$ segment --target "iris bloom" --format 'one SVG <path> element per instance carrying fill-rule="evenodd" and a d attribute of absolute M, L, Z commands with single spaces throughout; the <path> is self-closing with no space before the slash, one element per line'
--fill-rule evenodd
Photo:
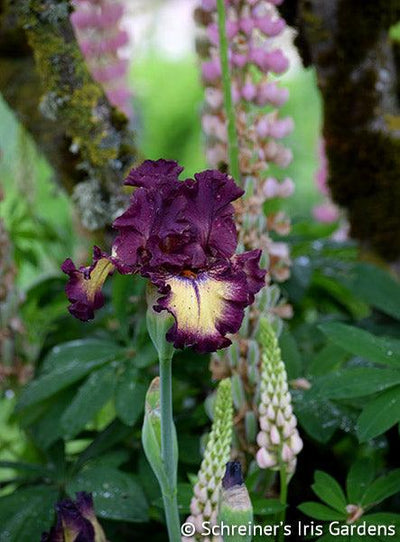
<path fill-rule="evenodd" d="M 84 492 L 78 492 L 76 495 L 76 500 L 66 499 L 56 504 L 57 519 L 56 524 L 49 533 L 42 533 L 41 542 L 106 542 L 106 538 L 102 529 L 94 513 L 92 495 Z"/>
<path fill-rule="evenodd" d="M 173 316 L 175 322 L 165 337 L 177 348 L 193 347 L 199 352 L 209 352 L 229 345 L 230 341 L 225 335 L 239 331 L 246 307 L 253 302 L 254 296 L 264 284 L 265 272 L 259 266 L 261 251 L 255 250 L 235 256 L 237 234 L 233 216 L 234 209 L 231 203 L 243 194 L 231 177 L 214 170 L 209 170 L 196 174 L 194 179 L 178 180 L 183 169 L 176 162 L 163 160 L 147 161 L 131 172 L 124 183 L 135 188 L 128 208 L 112 225 L 119 231 L 113 244 L 111 256 L 104 253 L 98 248 L 94 247 L 94 259 L 91 266 L 76 268 L 69 258 L 63 263 L 62 270 L 70 277 L 65 290 L 71 303 L 69 311 L 83 321 L 94 318 L 94 311 L 104 304 L 101 288 L 107 276 L 116 270 L 123 274 L 139 273 L 148 278 L 154 287 L 153 308 L 156 312 L 167 311 Z"/>

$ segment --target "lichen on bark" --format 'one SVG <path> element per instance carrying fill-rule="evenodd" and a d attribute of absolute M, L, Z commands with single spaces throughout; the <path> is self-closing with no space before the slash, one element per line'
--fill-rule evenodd
<path fill-rule="evenodd" d="M 101 228 L 110 223 L 123 208 L 127 197 L 121 190 L 122 179 L 127 170 L 133 163 L 136 154 L 133 142 L 133 135 L 125 115 L 110 105 L 101 86 L 92 79 L 78 45 L 70 21 L 71 2 L 64 0 L 21 0 L 14 2 L 3 0 L 1 11 L 0 38 L 0 54 L 6 62 L 7 75 L 0 76 L 0 87 L 7 101 L 17 113 L 49 160 L 67 191 L 72 193 L 85 226 L 91 229 Z M 10 37 L 11 25 L 15 40 L 19 45 L 20 54 L 10 51 L 6 44 Z M 95 209 L 91 209 L 89 196 L 95 183 L 99 188 Z M 26 105 L 21 100 L 21 94 L 34 93 Z M 20 91 L 14 87 L 19 78 L 24 83 Z M 26 68 L 27 77 L 17 74 L 20 67 Z M 33 71 L 32 53 L 37 73 Z M 11 83 L 13 90 L 8 90 Z M 30 119 L 33 115 L 35 123 Z"/>

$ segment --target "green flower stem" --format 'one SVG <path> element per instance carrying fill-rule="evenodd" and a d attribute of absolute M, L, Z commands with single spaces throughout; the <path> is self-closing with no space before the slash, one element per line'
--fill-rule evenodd
<path fill-rule="evenodd" d="M 219 50 L 222 73 L 222 79 L 225 109 L 227 121 L 228 143 L 228 153 L 229 169 L 230 173 L 237 183 L 241 182 L 240 176 L 239 159 L 239 149 L 236 125 L 235 112 L 232 99 L 231 86 L 231 78 L 228 53 L 228 44 L 226 32 L 226 18 L 224 0 L 217 0 L 219 40 Z"/>
<path fill-rule="evenodd" d="M 166 476 L 167 483 L 166 487 L 161 487 L 162 491 L 166 520 L 170 542 L 180 542 L 181 538 L 180 531 L 180 523 L 177 500 L 177 454 L 174 448 L 174 434 L 175 430 L 173 422 L 172 401 L 172 356 L 168 357 L 160 358 L 160 383 L 161 405 L 161 453 L 163 465 Z"/>
<path fill-rule="evenodd" d="M 288 483 L 286 464 L 282 462 L 280 466 L 280 502 L 285 506 L 284 510 L 280 514 L 279 522 L 280 521 L 284 522 L 281 524 L 284 525 L 286 514 L 287 493 Z M 284 531 L 283 527 L 279 531 L 278 538 L 278 542 L 283 542 L 285 537 L 284 535 Z"/>

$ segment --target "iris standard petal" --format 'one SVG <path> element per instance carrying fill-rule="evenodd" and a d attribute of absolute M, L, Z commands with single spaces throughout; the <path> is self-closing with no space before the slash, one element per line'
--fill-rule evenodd
<path fill-rule="evenodd" d="M 234 209 L 231 203 L 243 194 L 243 190 L 238 187 L 230 176 L 215 170 L 207 170 L 195 175 L 195 181 L 189 179 L 185 181 L 185 195 L 188 201 L 186 215 L 195 230 L 196 239 L 206 256 L 229 258 L 234 254 L 237 243 L 237 236 L 236 227 L 233 219 Z"/>
<path fill-rule="evenodd" d="M 226 333 L 234 333 L 238 331 L 242 322 L 245 308 L 249 303 L 252 296 L 247 279 L 246 273 L 240 268 L 236 268 L 228 263 L 215 265 L 207 271 L 196 274 L 188 271 L 178 275 L 169 274 L 161 275 L 153 275 L 152 280 L 159 288 L 160 293 L 167 293 L 159 299 L 154 307 L 156 311 L 166 310 L 174 316 L 175 324 L 167 333 L 167 338 L 177 348 L 192 347 L 199 352 L 210 352 L 229 345 L 231 341 L 226 337 Z"/>
<path fill-rule="evenodd" d="M 71 303 L 68 308 L 71 314 L 82 321 L 86 321 L 94 318 L 94 311 L 102 307 L 104 303 L 104 297 L 101 290 L 104 283 L 108 275 L 114 271 L 115 267 L 111 260 L 96 247 L 94 248 L 94 261 L 92 266 L 76 268 L 71 259 L 65 260 L 61 268 L 69 277 L 65 290 L 68 298 Z"/>
<path fill-rule="evenodd" d="M 183 171 L 183 167 L 179 166 L 175 161 L 161 159 L 154 161 L 150 160 L 146 160 L 139 166 L 131 170 L 125 181 L 125 185 L 141 187 L 153 187 L 167 178 L 177 181 L 179 174 Z"/>

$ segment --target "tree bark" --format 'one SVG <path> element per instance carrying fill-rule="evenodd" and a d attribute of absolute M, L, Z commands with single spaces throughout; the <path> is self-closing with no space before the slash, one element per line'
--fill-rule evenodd
<path fill-rule="evenodd" d="M 400 66 L 397 46 L 389 39 L 389 28 L 400 19 L 400 0 L 288 0 L 285 15 L 298 31 L 296 42 L 306 65 L 312 63 L 315 67 L 324 107 L 323 133 L 329 165 L 329 184 L 334 200 L 347 210 L 352 236 L 360 241 L 362 245 L 375 251 L 387 261 L 396 261 L 400 255 L 400 103 L 399 80 Z"/>
<path fill-rule="evenodd" d="M 63 186 L 74 198 L 84 226 L 92 230 L 103 228 L 125 207 L 127 197 L 121 189 L 123 176 L 135 160 L 136 153 L 133 144 L 133 134 L 123 113 L 111 106 L 99 84 L 92 79 L 78 45 L 69 18 L 71 7 L 68 0 L 3 0 L 0 9 L 0 90 L 19 120 L 32 135 L 38 147 L 45 155 Z"/>

